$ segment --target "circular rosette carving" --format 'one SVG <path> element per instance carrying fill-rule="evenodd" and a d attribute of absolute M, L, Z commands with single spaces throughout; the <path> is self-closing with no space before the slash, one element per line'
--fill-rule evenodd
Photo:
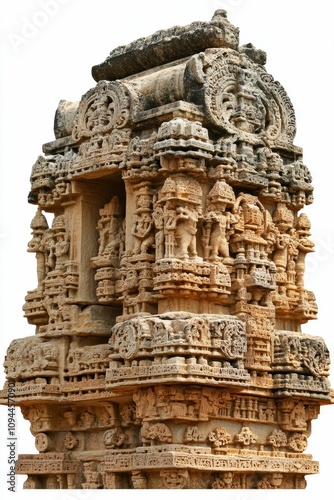
<path fill-rule="evenodd" d="M 51 439 L 47 434 L 43 433 L 37 433 L 35 437 L 35 445 L 36 449 L 40 452 L 45 452 L 53 448 L 53 443 Z"/>
<path fill-rule="evenodd" d="M 109 132 L 113 129 L 121 129 L 128 125 L 134 92 L 130 85 L 123 82 L 115 81 L 116 82 L 100 81 L 95 88 L 91 89 L 82 97 L 73 129 L 72 136 L 75 141 L 85 138 L 89 138 L 98 135 L 103 135 Z"/>
<path fill-rule="evenodd" d="M 126 323 L 119 326 L 116 331 L 115 336 L 115 341 L 114 348 L 117 353 L 124 359 L 130 359 L 134 357 L 137 352 L 139 343 L 137 328 L 131 323 Z"/>
<path fill-rule="evenodd" d="M 204 82 L 204 101 L 205 113 L 211 124 L 216 130 L 230 133 L 252 144 L 260 144 L 264 137 L 266 141 L 292 144 L 295 133 L 295 117 L 292 105 L 283 87 L 268 74 L 263 67 L 255 63 L 244 54 L 240 54 L 230 49 L 210 49 L 206 51 L 203 63 Z"/>

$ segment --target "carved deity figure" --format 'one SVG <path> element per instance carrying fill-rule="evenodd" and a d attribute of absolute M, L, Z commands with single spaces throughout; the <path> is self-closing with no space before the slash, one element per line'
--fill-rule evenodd
<path fill-rule="evenodd" d="M 293 214 L 283 203 L 279 203 L 273 214 L 273 220 L 278 228 L 279 232 L 276 238 L 275 250 L 273 256 L 273 260 L 276 266 L 278 273 L 286 272 L 288 268 L 288 265 L 291 260 L 296 254 L 293 227 Z"/>
<path fill-rule="evenodd" d="M 257 73 L 244 69 L 238 72 L 237 91 L 236 97 L 237 103 L 234 110 L 231 115 L 231 121 L 241 130 L 251 133 L 260 133 L 263 129 L 264 131 L 267 111 L 259 95 L 257 88 Z"/>
<path fill-rule="evenodd" d="M 56 239 L 54 252 L 57 260 L 58 263 L 59 261 L 61 256 L 66 255 L 69 249 L 69 243 L 68 239 L 66 235 L 60 234 L 61 235 L 57 235 L 57 239 Z"/>
<path fill-rule="evenodd" d="M 305 259 L 308 253 L 313 251 L 314 244 L 309 238 L 311 225 L 309 219 L 306 214 L 301 213 L 298 218 L 296 224 L 296 229 L 298 241 L 297 244 L 298 255 L 296 261 L 296 286 L 303 288 L 304 286 Z"/>
<path fill-rule="evenodd" d="M 134 238 L 131 254 L 134 255 L 146 254 L 155 242 L 154 229 L 154 220 L 152 216 L 152 197 L 147 186 L 143 186 L 139 191 L 137 195 L 136 202 L 135 218 L 131 234 Z"/>
<path fill-rule="evenodd" d="M 229 243 L 229 238 L 233 231 L 233 225 L 238 221 L 238 217 L 228 211 L 228 208 L 233 206 L 235 202 L 235 195 L 232 187 L 226 183 L 223 179 L 219 179 L 214 185 L 207 196 L 208 204 L 204 216 L 202 240 L 204 255 L 204 259 L 217 260 L 218 257 L 227 258 L 230 256 Z"/>
<path fill-rule="evenodd" d="M 69 251 L 70 245 L 70 240 L 66 228 L 66 224 L 64 216 L 58 216 L 54 218 L 51 229 L 46 229 L 43 239 L 41 248 L 44 253 L 44 257 L 45 275 L 54 270 L 55 269 L 62 269 Z"/>
<path fill-rule="evenodd" d="M 56 260 L 55 253 L 55 247 L 56 241 L 52 230 L 48 229 L 45 234 L 44 253 L 45 257 L 45 273 L 47 274 L 51 271 L 55 269 Z"/>
<path fill-rule="evenodd" d="M 183 177 L 177 178 L 170 177 L 166 179 L 164 184 L 160 191 L 156 205 L 161 206 L 163 210 L 155 208 L 156 213 L 155 217 L 162 231 L 161 219 L 163 221 L 164 241 L 165 250 L 164 255 L 165 258 L 196 259 L 197 255 L 197 249 L 196 238 L 198 227 L 198 222 L 202 218 L 201 207 L 202 189 L 197 181 L 187 179 Z M 162 241 L 162 236 L 160 233 L 160 246 Z"/>
<path fill-rule="evenodd" d="M 155 204 L 153 215 L 152 213 L 155 228 L 156 228 L 155 238 L 156 260 L 164 259 L 164 245 L 165 241 L 164 228 L 164 211 L 162 207 L 156 203 Z"/>
<path fill-rule="evenodd" d="M 95 416 L 91 413 L 88 411 L 84 411 L 80 416 L 80 423 L 82 427 L 82 428 L 86 429 L 90 428 L 95 425 Z"/>
<path fill-rule="evenodd" d="M 44 240 L 46 231 L 49 229 L 47 221 L 45 217 L 42 213 L 40 209 L 38 209 L 34 218 L 31 223 L 32 234 L 33 238 L 29 241 L 28 246 L 28 252 L 36 253 L 37 267 L 37 271 L 38 285 L 40 285 L 45 277 L 46 272 L 45 267 L 45 261 Z"/>
<path fill-rule="evenodd" d="M 155 240 L 153 230 L 153 221 L 151 216 L 147 213 L 143 213 L 138 217 L 135 222 L 134 227 L 131 233 L 134 237 L 134 244 L 132 250 L 133 255 L 135 255 L 147 253 L 148 249 L 152 246 Z"/>
<path fill-rule="evenodd" d="M 175 215 L 175 220 L 174 222 L 176 226 L 175 231 L 175 235 L 176 245 L 179 247 L 178 252 L 178 256 L 183 259 L 194 258 L 197 256 L 196 241 L 197 226 L 199 218 L 198 212 L 193 206 L 183 206 L 177 207 Z"/>
<path fill-rule="evenodd" d="M 218 211 L 210 206 L 205 215 L 205 223 L 202 240 L 204 245 L 204 257 L 208 257 L 213 260 L 215 260 L 219 257 L 225 258 L 230 256 L 228 239 L 231 232 L 232 225 L 238 221 L 237 217 L 231 213 L 226 211 L 226 204 L 221 204 Z"/>
<path fill-rule="evenodd" d="M 283 475 L 282 473 L 274 472 L 273 474 L 269 474 L 265 476 L 260 480 L 258 481 L 257 486 L 258 489 L 275 489 L 280 488 L 283 480 Z"/>
<path fill-rule="evenodd" d="M 97 228 L 99 232 L 99 245 L 98 256 L 102 255 L 115 256 L 120 250 L 122 238 L 122 226 L 123 222 L 122 215 L 123 210 L 119 198 L 115 195 L 108 204 L 107 204 L 99 211 L 100 217 Z"/>
<path fill-rule="evenodd" d="M 63 415 L 63 419 L 64 419 L 66 423 L 65 425 L 69 426 L 69 428 L 76 428 L 77 421 L 77 417 L 75 411 L 71 410 L 73 409 L 69 409 L 65 411 Z"/>
<path fill-rule="evenodd" d="M 234 487 L 233 484 L 233 480 L 234 476 L 233 472 L 229 471 L 228 471 L 221 473 L 218 478 L 217 477 L 210 487 L 213 489 L 231 489 Z"/>
<path fill-rule="evenodd" d="M 96 100 L 94 100 L 88 109 L 86 115 L 86 125 L 87 129 L 91 132 L 99 132 L 110 123 L 113 115 L 113 104 L 107 96 L 100 95 Z"/>

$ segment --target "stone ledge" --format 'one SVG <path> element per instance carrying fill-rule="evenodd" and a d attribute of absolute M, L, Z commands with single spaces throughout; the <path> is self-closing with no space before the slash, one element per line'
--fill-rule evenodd
<path fill-rule="evenodd" d="M 95 81 L 121 79 L 157 66 L 189 56 L 213 47 L 229 47 L 237 50 L 239 39 L 239 30 L 228 22 L 225 11 L 217 11 L 210 22 L 194 22 L 187 26 L 177 26 L 164 30 L 160 30 L 150 36 L 138 39 L 127 45 L 114 49 L 103 63 L 93 66 L 92 75 Z"/>

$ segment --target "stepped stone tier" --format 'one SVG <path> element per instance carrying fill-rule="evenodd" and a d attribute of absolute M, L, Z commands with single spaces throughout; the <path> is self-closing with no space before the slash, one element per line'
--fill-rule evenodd
<path fill-rule="evenodd" d="M 1 398 L 6 404 L 8 387 L 15 385 L 15 401 L 30 424 L 38 453 L 18 455 L 16 473 L 27 475 L 24 488 L 151 489 L 305 488 L 305 475 L 318 473 L 318 464 L 306 450 L 312 420 L 316 419 L 321 406 L 334 402 L 329 383 L 329 353 L 322 338 L 303 332 L 301 326 L 317 317 L 315 295 L 304 287 L 305 258 L 315 248 L 310 239 L 310 220 L 302 210 L 314 200 L 310 172 L 303 162 L 302 149 L 293 144 L 296 129 L 295 112 L 285 89 L 265 70 L 266 53 L 250 44 L 239 46 L 239 30 L 230 24 L 224 11 L 218 10 L 210 22 L 198 22 L 162 31 L 113 50 L 104 62 L 91 69 L 96 85 L 77 102 L 60 101 L 55 117 L 55 139 L 45 145 L 32 169 L 29 202 L 36 205 L 28 251 L 36 255 L 37 287 L 27 293 L 23 309 L 28 322 L 36 327 L 36 335 L 12 341 L 4 363 L 7 377 Z M 49 227 L 45 213 L 55 214 Z"/>

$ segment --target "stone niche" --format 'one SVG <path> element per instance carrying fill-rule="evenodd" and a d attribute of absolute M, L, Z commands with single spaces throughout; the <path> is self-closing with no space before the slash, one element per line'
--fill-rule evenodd
<path fill-rule="evenodd" d="M 282 85 L 265 71 L 266 53 L 250 44 L 239 47 L 238 30 L 228 22 L 225 11 L 218 10 L 210 22 L 194 22 L 188 26 L 171 28 L 113 50 L 104 62 L 91 69 L 96 85 L 77 102 L 60 101 L 55 117 L 55 139 L 45 145 L 32 169 L 29 202 L 37 206 L 27 250 L 36 255 L 37 287 L 27 292 L 23 309 L 27 321 L 36 328 L 35 335 L 12 341 L 4 363 L 7 379 L 0 400 L 6 405 L 9 384 L 36 440 L 37 454 L 18 455 L 16 473 L 27 475 L 24 488 L 149 489 L 212 489 L 305 488 L 305 475 L 318 473 L 318 464 L 306 450 L 312 420 L 317 418 L 321 406 L 334 402 L 328 382 L 330 356 L 323 339 L 303 332 L 300 326 L 317 317 L 315 295 L 304 287 L 305 258 L 315 248 L 310 238 L 310 221 L 302 209 L 314 200 L 310 173 L 303 161 L 301 148 L 293 144 L 296 128 L 294 109 Z M 55 214 L 49 226 L 44 213 Z"/>

